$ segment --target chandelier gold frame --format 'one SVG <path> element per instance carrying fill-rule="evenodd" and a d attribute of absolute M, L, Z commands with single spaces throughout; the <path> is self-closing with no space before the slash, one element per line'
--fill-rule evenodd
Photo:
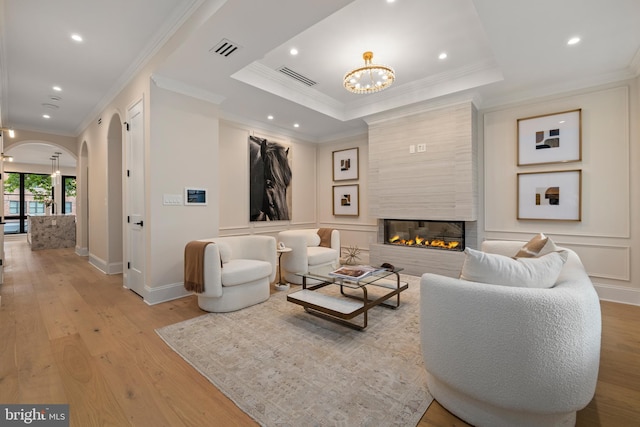
<path fill-rule="evenodd" d="M 389 66 L 372 63 L 373 52 L 368 51 L 363 53 L 363 57 L 365 65 L 352 70 L 345 74 L 343 81 L 343 85 L 345 89 L 353 93 L 360 94 L 374 93 L 388 88 L 395 81 L 395 71 Z"/>

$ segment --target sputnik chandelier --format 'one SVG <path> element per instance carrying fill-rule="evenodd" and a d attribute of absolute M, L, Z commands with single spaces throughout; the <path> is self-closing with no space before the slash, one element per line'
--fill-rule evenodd
<path fill-rule="evenodd" d="M 345 74 L 343 81 L 343 86 L 350 92 L 358 94 L 364 94 L 377 92 L 388 88 L 395 81 L 395 73 L 393 69 L 385 65 L 372 64 L 373 53 L 369 51 L 363 53 L 363 58 L 365 62 L 364 66 L 352 70 Z"/>

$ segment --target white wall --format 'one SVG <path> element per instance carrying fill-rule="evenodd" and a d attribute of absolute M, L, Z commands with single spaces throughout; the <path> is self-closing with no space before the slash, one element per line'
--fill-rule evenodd
<path fill-rule="evenodd" d="M 151 138 L 151 77 L 160 64 L 179 46 L 199 29 L 202 23 L 212 16 L 219 6 L 218 2 L 205 2 L 185 21 L 147 63 L 142 65 L 133 79 L 122 88 L 77 138 L 75 152 L 79 152 L 82 144 L 86 144 L 88 154 L 86 167 L 88 171 L 87 182 L 79 182 L 77 186 L 89 195 L 88 206 L 83 206 L 81 200 L 78 220 L 83 222 L 77 227 L 88 235 L 88 251 L 90 262 L 99 269 L 105 272 L 113 271 L 113 265 L 123 261 L 110 259 L 109 249 L 110 230 L 107 213 L 110 205 L 123 202 L 116 201 L 108 191 L 108 172 L 106 168 L 108 157 L 108 120 L 115 115 L 124 120 L 128 108 L 142 99 L 144 107 L 145 174 L 145 212 L 151 216 L 151 194 L 153 174 L 150 166 L 151 152 L 154 148 Z M 156 272 L 150 270 L 145 279 L 147 288 L 164 288 L 172 277 L 162 277 Z M 146 262 L 147 269 L 152 269 L 152 257 L 159 254 L 151 250 L 152 238 L 151 230 L 147 227 L 145 244 Z M 179 121 L 167 120 L 167 127 L 173 126 L 178 129 L 184 129 Z M 86 211 L 88 214 L 88 224 L 84 224 Z M 163 149 L 163 142 L 158 145 Z M 128 208 L 125 202 L 124 211 Z M 156 244 L 158 239 L 153 239 Z"/>
<path fill-rule="evenodd" d="M 640 211 L 637 206 L 640 177 L 637 166 L 640 162 L 638 155 L 638 81 L 632 81 L 627 84 L 605 87 L 533 101 L 506 107 L 483 111 L 484 183 L 484 238 L 527 240 L 539 231 L 549 235 L 559 244 L 572 248 L 580 255 L 602 298 L 640 304 L 640 283 L 631 281 L 640 274 L 640 256 L 631 249 L 640 245 L 637 231 L 632 236 L 632 224 L 640 224 Z M 517 166 L 517 146 L 516 119 L 571 110 L 582 108 L 582 161 L 560 164 Z M 582 169 L 582 220 L 578 222 L 527 220 L 517 220 L 517 173 L 571 170 Z M 633 199 L 637 208 L 630 207 Z"/>
<path fill-rule="evenodd" d="M 185 293 L 182 286 L 184 247 L 188 241 L 218 236 L 219 219 L 219 189 L 218 117 L 218 106 L 210 103 L 163 89 L 151 85 L 151 102 L 149 162 L 147 166 L 149 206 L 145 227 L 149 241 L 148 261 L 147 266 L 146 300 L 152 302 L 178 296 Z M 184 187 L 207 189 L 207 206 L 164 205 L 164 195 L 176 195 L 184 198 Z M 167 287 L 175 288 L 171 292 Z"/>
<path fill-rule="evenodd" d="M 368 216 L 367 184 L 368 168 L 368 144 L 366 135 L 351 137 L 320 144 L 313 144 L 270 131 L 231 121 L 220 120 L 220 145 L 219 149 L 220 163 L 219 175 L 220 189 L 220 235 L 265 234 L 276 236 L 279 231 L 291 228 L 331 227 L 340 230 L 342 246 L 357 245 L 363 252 L 361 261 L 368 262 L 368 244 L 375 241 L 377 230 L 376 220 Z M 248 143 L 249 135 L 253 135 L 290 146 L 291 163 L 293 176 L 291 187 L 292 203 L 291 221 L 261 222 L 249 222 L 249 166 Z M 332 208 L 333 186 L 357 183 L 360 187 L 360 215 L 356 217 L 334 216 Z M 333 182 L 332 175 L 332 153 L 336 150 L 359 147 L 359 180 Z"/>
<path fill-rule="evenodd" d="M 369 263 L 369 244 L 375 242 L 377 234 L 377 224 L 376 219 L 369 216 L 369 201 L 367 195 L 369 191 L 368 179 L 369 173 L 369 158 L 368 139 L 367 135 L 359 135 L 325 143 L 319 144 L 317 150 L 317 211 L 320 226 L 339 229 L 341 233 L 341 247 L 357 246 L 361 251 L 361 263 Z M 337 185 L 346 185 L 359 184 L 359 213 L 358 217 L 346 216 L 333 216 L 333 187 Z M 358 148 L 358 179 L 346 181 L 333 181 L 333 152 L 352 148 Z"/>

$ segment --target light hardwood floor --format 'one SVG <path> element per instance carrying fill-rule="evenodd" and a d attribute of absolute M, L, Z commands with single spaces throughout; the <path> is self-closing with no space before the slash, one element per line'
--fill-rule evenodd
<path fill-rule="evenodd" d="M 23 239 L 12 240 L 5 243 L 5 281 L 0 287 L 0 403 L 66 403 L 70 404 L 71 426 L 233 426 L 256 425 L 253 421 L 165 344 L 153 331 L 157 328 L 201 315 L 194 296 L 149 307 L 134 293 L 123 288 L 121 275 L 106 276 L 89 265 L 86 258 L 77 256 L 71 249 L 32 251 Z M 578 413 L 578 426 L 640 426 L 640 307 L 603 302 L 603 336 L 600 375 L 595 397 L 588 407 Z M 435 402 L 422 418 L 419 426 L 467 426 Z"/>

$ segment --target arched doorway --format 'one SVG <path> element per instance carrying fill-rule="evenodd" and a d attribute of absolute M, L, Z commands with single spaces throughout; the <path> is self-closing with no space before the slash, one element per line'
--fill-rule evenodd
<path fill-rule="evenodd" d="M 3 192 L 5 196 L 4 210 L 5 226 L 5 234 L 21 234 L 27 232 L 27 216 L 49 213 L 62 214 L 76 214 L 77 200 L 75 189 L 77 163 L 75 153 L 70 152 L 67 148 L 52 141 L 28 138 L 12 142 L 5 150 L 5 155 L 12 157 L 12 162 L 5 162 L 4 173 L 4 185 Z M 68 182 L 70 192 L 66 192 Z"/>
<path fill-rule="evenodd" d="M 123 175 L 122 156 L 122 150 L 123 130 L 122 121 L 117 113 L 110 118 L 107 140 L 108 144 L 107 148 L 108 154 L 107 168 L 108 178 L 107 186 L 108 204 L 107 220 L 108 232 L 108 242 L 109 270 L 109 274 L 123 273 L 123 202 L 122 179 Z"/>
<path fill-rule="evenodd" d="M 89 177 L 89 155 L 87 142 L 83 141 L 81 146 L 77 169 L 77 176 L 78 180 L 77 184 L 78 204 L 77 242 L 76 251 L 77 255 L 85 256 L 89 255 Z"/>

